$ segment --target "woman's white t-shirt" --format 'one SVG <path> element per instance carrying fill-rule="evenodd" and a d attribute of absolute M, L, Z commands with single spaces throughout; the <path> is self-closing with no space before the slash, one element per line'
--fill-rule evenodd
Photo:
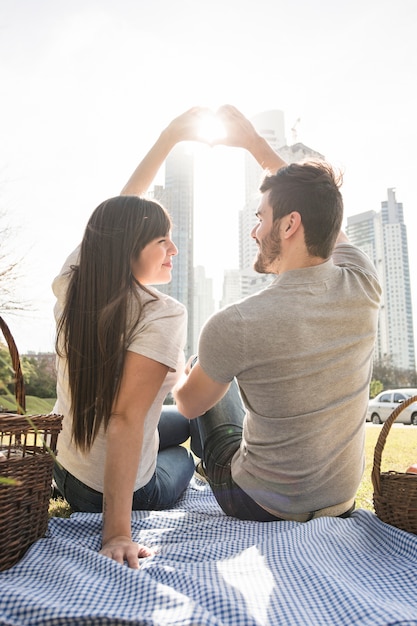
<path fill-rule="evenodd" d="M 130 336 L 128 350 L 162 363 L 170 368 L 162 386 L 147 414 L 145 421 L 143 445 L 135 483 L 135 491 L 149 482 L 155 470 L 156 460 L 159 444 L 158 423 L 164 399 L 179 378 L 184 366 L 184 349 L 186 338 L 187 314 L 185 307 L 181 303 L 152 287 L 150 290 L 154 296 L 137 287 L 143 309 L 139 322 Z M 58 439 L 57 450 L 58 460 L 66 470 L 82 482 L 96 491 L 103 492 L 103 481 L 106 450 L 106 436 L 103 428 L 101 428 L 90 450 L 85 454 L 76 447 L 71 437 L 72 427 L 71 401 L 66 360 L 57 355 L 57 400 L 53 411 L 64 416 L 63 427 Z M 57 300 L 54 311 L 56 322 L 60 318 L 64 305 L 71 272 L 71 266 L 76 265 L 79 252 L 78 247 L 67 259 L 59 275 L 54 279 L 52 287 Z M 131 319 L 136 321 L 138 303 L 132 297 L 131 310 Z"/>

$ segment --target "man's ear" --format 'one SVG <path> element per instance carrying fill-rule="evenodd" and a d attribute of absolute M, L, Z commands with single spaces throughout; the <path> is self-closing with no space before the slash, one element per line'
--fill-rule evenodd
<path fill-rule="evenodd" d="M 287 239 L 294 235 L 298 230 L 302 224 L 301 215 L 296 211 L 294 211 L 282 218 L 284 222 L 283 235 Z"/>

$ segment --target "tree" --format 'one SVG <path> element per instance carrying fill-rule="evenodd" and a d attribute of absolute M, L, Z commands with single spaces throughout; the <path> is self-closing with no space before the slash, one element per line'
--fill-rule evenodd
<path fill-rule="evenodd" d="M 17 270 L 19 263 L 14 257 L 13 252 L 10 250 L 11 246 L 7 243 L 12 241 L 11 232 L 11 228 L 5 222 L 5 218 L 6 214 L 4 210 L 0 210 L 0 239 L 2 243 L 0 250 L 0 312 L 20 310 L 25 307 L 19 302 L 15 293 L 16 283 L 18 276 Z"/>
<path fill-rule="evenodd" d="M 370 385 L 370 397 L 373 398 L 377 395 L 382 391 L 383 391 L 384 387 L 381 381 L 373 379 L 372 378 Z"/>
<path fill-rule="evenodd" d="M 417 387 L 417 372 L 412 370 L 408 370 L 396 368 L 391 357 L 384 357 L 386 358 L 374 362 L 373 369 L 372 380 L 371 384 L 377 381 L 383 386 L 381 390 L 392 388 L 398 388 Z"/>
<path fill-rule="evenodd" d="M 26 394 L 42 398 L 54 398 L 56 395 L 56 374 L 54 364 L 54 359 L 53 355 L 47 354 L 42 354 L 34 356 L 22 356 L 22 367 L 25 383 Z"/>
<path fill-rule="evenodd" d="M 0 395 L 8 395 L 14 392 L 14 373 L 8 347 L 4 344 L 0 342 Z"/>
<path fill-rule="evenodd" d="M 56 395 L 56 377 L 53 354 L 42 354 L 38 355 L 21 357 L 21 364 L 25 387 L 25 394 L 41 398 L 54 398 Z M 15 390 L 15 373 L 13 368 L 9 351 L 6 345 L 0 342 L 0 396 L 14 396 Z"/>

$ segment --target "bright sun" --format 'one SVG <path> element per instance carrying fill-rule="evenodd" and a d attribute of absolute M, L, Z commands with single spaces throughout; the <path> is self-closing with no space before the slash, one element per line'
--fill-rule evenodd
<path fill-rule="evenodd" d="M 212 143 L 220 139 L 225 137 L 226 131 L 223 125 L 214 113 L 206 113 L 200 122 L 199 131 L 199 137 L 209 143 Z"/>

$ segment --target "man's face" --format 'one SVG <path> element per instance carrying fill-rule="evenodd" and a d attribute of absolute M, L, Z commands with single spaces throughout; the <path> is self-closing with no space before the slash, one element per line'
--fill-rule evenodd
<path fill-rule="evenodd" d="M 263 194 L 256 214 L 258 222 L 251 231 L 251 235 L 255 240 L 259 247 L 258 254 L 254 262 L 254 270 L 260 273 L 277 273 L 277 262 L 281 253 L 281 238 L 279 230 L 280 220 L 273 221 L 273 210 L 269 203 L 269 190 Z"/>

